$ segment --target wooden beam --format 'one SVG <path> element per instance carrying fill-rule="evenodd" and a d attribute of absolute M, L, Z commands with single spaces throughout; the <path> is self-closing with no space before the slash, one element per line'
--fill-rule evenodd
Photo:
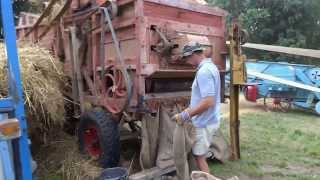
<path fill-rule="evenodd" d="M 196 3 L 190 3 L 186 1 L 176 0 L 145 0 L 145 1 L 154 3 L 161 4 L 168 6 L 180 8 L 196 12 L 219 16 L 227 16 L 228 14 L 228 12 L 222 9 L 217 7 L 213 7 Z"/>
<path fill-rule="evenodd" d="M 161 179 L 161 175 L 162 176 L 166 174 L 170 173 L 176 170 L 175 166 L 173 165 L 170 166 L 166 168 L 162 168 L 156 167 L 142 171 L 132 175 L 130 175 L 129 180 L 146 180 Z"/>
<path fill-rule="evenodd" d="M 320 58 L 320 50 L 310 49 L 296 48 L 280 46 L 270 45 L 259 44 L 251 43 L 247 43 L 241 46 L 244 48 L 247 48 L 261 50 L 275 52 L 287 54 L 300 56 L 316 58 Z M 230 46 L 230 41 L 226 41 L 226 45 Z"/>
<path fill-rule="evenodd" d="M 145 100 L 154 99 L 166 99 L 170 98 L 185 97 L 189 97 L 191 96 L 191 92 L 189 91 L 184 91 L 180 92 L 176 92 L 162 93 L 147 93 L 144 98 Z"/>
<path fill-rule="evenodd" d="M 60 19 L 61 19 L 64 14 L 68 9 L 72 2 L 72 0 L 65 0 L 65 2 L 60 8 L 58 13 L 57 11 L 57 15 L 56 13 L 53 18 L 52 18 L 47 26 L 45 26 L 45 29 L 44 29 L 39 37 L 40 40 L 48 33 L 54 24 L 55 23 Z"/>
<path fill-rule="evenodd" d="M 262 50 L 274 52 L 283 53 L 292 55 L 296 55 L 300 56 L 316 58 L 320 58 L 320 50 L 307 49 L 297 48 L 285 47 L 281 46 L 267 45 L 261 44 L 247 43 L 241 46 L 245 48 L 246 48 Z"/>
<path fill-rule="evenodd" d="M 26 33 L 25 37 L 27 37 L 32 31 L 38 27 L 44 19 L 45 18 L 49 16 L 55 4 L 59 2 L 59 0 L 51 0 L 48 5 L 45 9 L 44 11 L 39 17 L 31 29 Z"/>
<path fill-rule="evenodd" d="M 239 113 L 239 102 L 240 84 L 246 82 L 245 70 L 244 65 L 244 59 L 241 53 L 240 38 L 240 31 L 239 26 L 237 22 L 233 22 L 230 30 L 229 39 L 231 39 L 230 48 L 229 47 L 230 55 L 230 65 L 231 69 L 230 84 L 230 122 L 230 126 L 229 130 L 230 132 L 231 154 L 231 160 L 237 160 L 241 158 L 240 149 L 240 141 L 239 128 L 240 124 Z"/>

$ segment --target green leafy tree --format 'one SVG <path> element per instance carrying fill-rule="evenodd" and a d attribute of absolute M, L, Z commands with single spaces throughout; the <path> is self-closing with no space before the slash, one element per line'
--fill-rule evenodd
<path fill-rule="evenodd" d="M 296 47 L 312 49 L 320 49 L 320 0 L 240 0 L 239 8 L 240 14 L 239 19 L 242 26 L 249 32 L 249 41 L 256 43 L 278 45 L 290 47 Z M 306 58 L 280 55 L 276 53 L 262 52 L 261 51 L 247 50 L 247 54 L 251 57 L 260 59 L 265 58 L 288 61 L 292 60 L 301 63 L 301 59 L 305 63 L 316 62 Z M 210 4 L 221 7 L 229 11 L 233 11 L 233 5 L 231 4 L 231 0 L 207 0 Z"/>

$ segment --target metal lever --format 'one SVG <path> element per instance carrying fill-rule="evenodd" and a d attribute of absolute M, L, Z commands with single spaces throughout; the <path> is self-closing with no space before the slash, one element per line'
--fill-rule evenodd
<path fill-rule="evenodd" d="M 151 46 L 151 50 L 155 51 L 161 55 L 162 56 L 166 57 L 170 56 L 171 50 L 178 47 L 176 45 L 170 42 L 164 34 L 157 26 L 153 25 L 152 24 L 150 29 L 156 32 L 160 37 L 162 41 L 163 42 L 158 43 L 157 45 L 153 45 Z"/>

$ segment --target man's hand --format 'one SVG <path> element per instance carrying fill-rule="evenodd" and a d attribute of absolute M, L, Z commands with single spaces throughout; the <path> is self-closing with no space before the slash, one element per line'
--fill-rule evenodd
<path fill-rule="evenodd" d="M 186 121 L 192 120 L 191 119 L 191 117 L 188 111 L 186 110 L 185 110 L 180 113 L 176 114 L 171 118 L 179 124 L 181 124 L 185 122 Z"/>
<path fill-rule="evenodd" d="M 188 108 L 181 112 L 182 113 L 175 114 L 172 118 L 172 120 L 176 121 L 179 124 L 181 124 L 186 121 L 191 120 L 192 117 L 196 115 L 200 114 L 209 108 L 209 107 L 214 106 L 214 97 L 210 96 L 209 96 L 200 100 L 200 102 L 193 108 Z"/>

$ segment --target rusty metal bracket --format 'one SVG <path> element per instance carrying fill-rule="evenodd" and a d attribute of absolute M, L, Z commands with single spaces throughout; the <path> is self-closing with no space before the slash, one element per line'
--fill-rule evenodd
<path fill-rule="evenodd" d="M 152 30 L 156 32 L 159 36 L 161 40 L 162 41 L 155 45 L 152 45 L 150 49 L 160 54 L 160 56 L 167 57 L 169 57 L 171 55 L 171 51 L 175 48 L 176 48 L 175 44 L 174 44 L 168 40 L 164 33 L 157 27 L 158 26 L 153 25 L 149 28 Z"/>
<path fill-rule="evenodd" d="M 230 31 L 229 37 L 230 41 L 230 59 L 231 59 L 230 63 L 231 71 L 232 71 L 231 75 L 233 79 L 233 84 L 236 84 L 241 85 L 246 83 L 246 73 L 245 64 L 246 56 L 242 54 L 241 46 L 245 43 L 247 38 L 246 31 L 240 29 L 239 24 L 235 23 Z"/>

